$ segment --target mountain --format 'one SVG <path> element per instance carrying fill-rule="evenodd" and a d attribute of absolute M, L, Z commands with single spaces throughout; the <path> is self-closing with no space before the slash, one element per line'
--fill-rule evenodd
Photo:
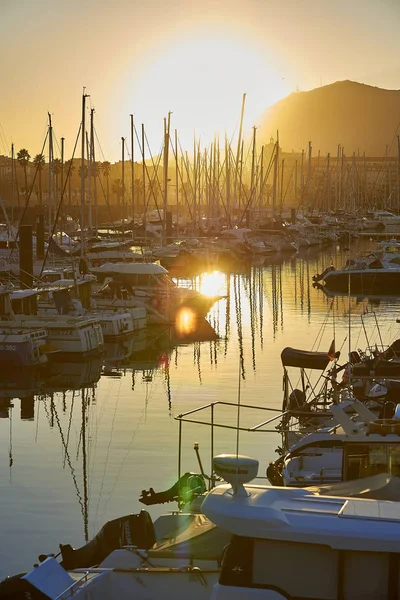
<path fill-rule="evenodd" d="M 369 157 L 379 157 L 384 155 L 388 144 L 388 153 L 393 156 L 397 155 L 397 137 L 399 133 L 400 115 L 400 90 L 387 90 L 351 81 L 341 81 L 306 92 L 295 92 L 278 102 L 267 110 L 262 117 L 260 129 L 257 133 L 257 139 L 262 143 L 267 143 L 271 138 L 276 138 L 276 131 L 279 131 L 280 145 L 285 152 L 307 150 L 309 140 L 312 144 L 314 157 L 320 149 L 322 155 L 330 154 L 336 156 L 338 143 L 344 148 L 345 155 L 351 156 L 353 152 L 365 153 Z"/>

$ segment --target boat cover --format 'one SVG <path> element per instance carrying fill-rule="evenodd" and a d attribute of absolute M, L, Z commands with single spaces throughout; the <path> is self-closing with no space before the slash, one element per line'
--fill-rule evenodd
<path fill-rule="evenodd" d="M 186 523 L 184 529 L 178 530 L 165 531 L 162 539 L 157 541 L 149 552 L 149 556 L 154 555 L 178 555 L 189 555 L 197 559 L 220 560 L 224 548 L 230 541 L 231 537 L 230 533 L 218 527 L 214 524 L 202 514 L 191 514 L 189 523 Z"/>
<path fill-rule="evenodd" d="M 283 366 L 311 369 L 325 370 L 330 361 L 330 358 L 327 352 L 316 352 L 300 350 L 289 347 L 282 349 L 281 358 Z"/>
<path fill-rule="evenodd" d="M 310 492 L 322 495 L 349 497 L 369 498 L 379 500 L 400 501 L 400 478 L 387 473 L 382 473 L 373 476 L 360 479 L 324 485 L 314 486 L 305 488 Z"/>

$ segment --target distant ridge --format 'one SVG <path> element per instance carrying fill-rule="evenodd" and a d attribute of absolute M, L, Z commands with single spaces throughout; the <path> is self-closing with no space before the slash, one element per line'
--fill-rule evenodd
<path fill-rule="evenodd" d="M 397 136 L 400 132 L 398 128 L 400 121 L 400 90 L 387 90 L 347 80 L 325 86 L 306 92 L 296 92 L 276 103 L 263 114 L 259 131 L 257 137 L 260 143 L 267 143 L 271 137 L 276 138 L 276 131 L 279 130 L 280 145 L 285 152 L 307 150 L 309 140 L 312 144 L 314 157 L 320 149 L 322 156 L 330 152 L 332 156 L 336 156 L 338 143 L 342 146 L 346 156 L 351 156 L 353 152 L 377 157 L 385 155 L 386 145 L 390 156 L 397 156 Z"/>

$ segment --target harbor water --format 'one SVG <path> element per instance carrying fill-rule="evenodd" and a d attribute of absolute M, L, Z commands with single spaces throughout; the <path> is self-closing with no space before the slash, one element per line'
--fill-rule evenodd
<path fill-rule="evenodd" d="M 239 437 L 233 428 L 239 420 L 242 428 L 249 428 L 278 414 L 264 408 L 280 410 L 282 403 L 282 378 L 281 351 L 288 346 L 301 349 L 327 351 L 333 339 L 344 363 L 349 350 L 390 343 L 400 335 L 398 298 L 330 297 L 312 285 L 312 276 L 323 271 L 333 260 L 339 267 L 349 258 L 348 252 L 334 246 L 322 251 L 309 251 L 283 258 L 268 258 L 255 264 L 237 264 L 226 272 L 172 273 L 180 284 L 193 286 L 205 293 L 224 296 L 214 306 L 203 323 L 195 322 L 192 314 L 183 314 L 174 329 L 152 327 L 127 341 L 107 346 L 106 355 L 86 362 L 57 362 L 38 371 L 12 371 L 3 367 L 0 376 L 0 577 L 30 569 L 40 553 L 57 553 L 60 542 L 78 547 L 95 535 L 105 522 L 125 514 L 139 512 L 143 506 L 138 500 L 143 490 L 161 491 L 173 485 L 178 477 L 178 447 L 179 423 L 175 416 L 213 402 L 240 403 L 242 407 L 221 404 L 214 407 L 214 422 L 232 427 L 217 428 L 214 433 L 213 453 L 238 452 L 256 457 L 260 463 L 259 476 L 264 476 L 269 462 L 277 457 L 276 450 L 282 441 L 272 422 L 269 432 L 241 432 Z M 209 426 L 185 422 L 182 427 L 180 473 L 200 470 L 193 446 L 197 442 L 205 473 L 211 473 L 211 439 Z M 176 508 L 176 504 L 149 507 L 152 518 Z M 204 408 L 187 419 L 209 422 L 211 410 Z"/>

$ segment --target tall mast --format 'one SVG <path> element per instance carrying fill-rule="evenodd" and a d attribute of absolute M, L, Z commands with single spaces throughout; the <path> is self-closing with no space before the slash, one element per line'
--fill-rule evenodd
<path fill-rule="evenodd" d="M 85 164 L 85 113 L 86 97 L 85 90 L 82 97 L 82 110 L 81 133 L 81 258 L 85 257 L 84 256 L 84 232 L 85 220 L 84 216 L 85 206 L 85 178 L 84 174 Z"/>
<path fill-rule="evenodd" d="M 121 191 L 121 211 L 122 219 L 121 217 L 122 225 L 122 239 L 124 239 L 124 229 L 125 207 L 125 160 L 124 156 L 125 144 L 125 138 L 121 136 L 122 166 Z"/>
<path fill-rule="evenodd" d="M 196 136 L 194 133 L 194 144 L 193 148 L 194 152 L 193 175 L 193 228 L 197 227 L 196 226 L 197 214 L 196 204 L 197 198 L 197 153 Z"/>
<path fill-rule="evenodd" d="M 234 201 L 236 202 L 237 187 L 238 179 L 238 167 L 240 158 L 241 150 L 242 135 L 243 123 L 244 113 L 245 107 L 246 93 L 244 93 L 242 98 L 242 102 L 240 122 L 238 138 L 236 158 L 236 165 L 234 183 Z M 239 192 L 240 194 L 240 189 Z"/>
<path fill-rule="evenodd" d="M 94 213 L 94 228 L 97 235 L 98 223 L 98 209 L 97 186 L 97 178 L 98 174 L 95 156 L 95 148 L 94 125 L 94 120 L 92 117 L 91 124 L 91 148 L 92 164 L 93 186 Z"/>
<path fill-rule="evenodd" d="M 14 211 L 15 189 L 15 168 L 14 147 L 14 143 L 12 143 L 11 146 L 11 157 L 12 161 L 11 165 L 12 175 L 12 187 L 11 208 L 11 224 L 13 224 L 14 218 Z M 11 235 L 11 232 L 9 232 L 9 235 Z"/>
<path fill-rule="evenodd" d="M 179 230 L 179 188 L 178 177 L 179 173 L 178 156 L 178 137 L 177 130 L 176 128 L 174 132 L 175 136 L 175 172 L 176 194 L 176 233 L 178 236 Z"/>
<path fill-rule="evenodd" d="M 167 229 L 167 221 L 168 199 L 168 170 L 169 148 L 170 117 L 171 113 L 172 112 L 168 112 L 168 119 L 164 118 L 164 140 L 163 163 L 163 172 L 164 196 L 163 217 L 163 221 L 164 243 L 166 243 Z"/>
<path fill-rule="evenodd" d="M 48 183 L 48 222 L 49 240 L 52 232 L 52 191 L 53 157 L 53 151 L 52 128 L 52 122 L 51 115 L 52 114 L 48 113 L 49 123 L 49 160 Z"/>
<path fill-rule="evenodd" d="M 132 222 L 132 227 L 134 231 L 134 225 L 135 203 L 135 197 L 134 174 L 134 127 L 133 114 L 130 115 L 131 133 L 131 200 Z"/>
<path fill-rule="evenodd" d="M 259 218 L 261 218 L 261 213 L 263 205 L 263 201 L 264 179 L 264 146 L 263 144 L 261 149 L 260 170 L 260 185 L 259 206 Z"/>
<path fill-rule="evenodd" d="M 142 122 L 141 128 L 141 132 L 142 146 L 141 150 L 142 154 L 142 162 L 143 194 L 143 216 L 144 234 L 146 238 L 146 218 L 147 214 L 146 197 L 146 187 L 145 176 L 146 172 L 145 161 L 145 132 L 144 125 Z"/>
<path fill-rule="evenodd" d="M 331 183 L 330 162 L 330 153 L 328 153 L 327 156 L 327 189 L 326 200 L 325 211 L 328 211 L 330 206 L 331 206 L 330 200 L 331 192 Z"/>
<path fill-rule="evenodd" d="M 225 135 L 225 157 L 226 177 L 225 182 L 226 180 L 226 207 L 228 222 L 230 226 L 231 223 L 231 198 L 230 194 L 231 190 L 230 175 L 230 148 L 226 134 Z"/>
<path fill-rule="evenodd" d="M 253 200 L 254 190 L 254 181 L 255 165 L 256 143 L 256 126 L 253 126 L 253 130 L 252 151 L 251 173 L 250 192 L 250 207 Z"/>
<path fill-rule="evenodd" d="M 279 133 L 277 130 L 277 138 L 275 146 L 274 166 L 273 179 L 273 195 L 272 199 L 273 211 L 273 215 L 274 215 L 276 211 L 277 189 L 278 170 L 279 152 Z"/>
<path fill-rule="evenodd" d="M 65 138 L 61 136 L 61 182 L 60 186 L 61 194 L 60 203 L 61 201 L 61 207 L 60 214 L 63 215 L 64 209 L 64 200 L 63 196 L 64 182 L 64 146 Z M 60 241 L 62 241 L 62 229 L 63 221 L 61 218 L 60 229 Z"/>
<path fill-rule="evenodd" d="M 397 164 L 397 210 L 399 213 L 400 209 L 400 137 L 398 134 L 397 139 L 397 147 L 398 151 Z"/>
<path fill-rule="evenodd" d="M 311 206 L 311 200 L 310 196 L 311 188 L 311 164 L 312 150 L 312 146 L 311 141 L 309 141 L 308 146 L 308 165 L 307 186 L 307 192 L 306 196 L 307 200 L 307 209 L 310 210 Z"/>
<path fill-rule="evenodd" d="M 94 110 L 92 107 L 90 110 L 90 137 L 88 143 L 88 187 L 88 227 L 91 232 L 93 225 L 92 202 L 92 176 L 93 158 L 92 154 L 93 142 L 93 122 Z"/>

